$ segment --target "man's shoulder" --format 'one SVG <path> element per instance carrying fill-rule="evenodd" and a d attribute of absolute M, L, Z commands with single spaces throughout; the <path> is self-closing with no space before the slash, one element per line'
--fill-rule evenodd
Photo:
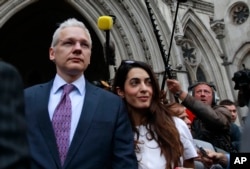
<path fill-rule="evenodd" d="M 229 110 L 223 105 L 217 105 L 212 108 L 217 112 L 221 113 L 230 118 L 230 122 L 231 120 L 231 114 Z"/>
<path fill-rule="evenodd" d="M 52 81 L 51 81 L 44 83 L 36 84 L 32 86 L 30 86 L 24 89 L 25 94 L 28 93 L 35 91 L 41 91 L 47 87 L 51 86 L 52 85 Z"/>
<path fill-rule="evenodd" d="M 240 131 L 240 126 L 239 126 L 236 124 L 232 122 L 230 126 L 231 130 L 234 131 Z"/>
<path fill-rule="evenodd" d="M 213 109 L 218 110 L 216 109 L 221 110 L 226 110 L 224 109 L 229 110 L 223 105 L 217 105 L 213 106 Z"/>
<path fill-rule="evenodd" d="M 111 91 L 109 91 L 100 87 L 98 87 L 89 82 L 87 82 L 86 85 L 86 91 L 87 93 L 90 89 L 91 92 L 95 92 L 97 93 L 103 97 L 119 98 L 120 98 L 119 96 L 115 94 Z"/>

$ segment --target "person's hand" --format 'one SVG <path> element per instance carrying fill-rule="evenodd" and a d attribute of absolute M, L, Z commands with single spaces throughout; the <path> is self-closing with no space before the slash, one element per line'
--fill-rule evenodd
<path fill-rule="evenodd" d="M 170 92 L 174 94 L 182 90 L 181 87 L 180 83 L 178 83 L 180 82 L 174 79 L 167 79 L 166 82 L 168 88 Z"/>
<path fill-rule="evenodd" d="M 197 161 L 201 161 L 204 165 L 205 166 L 208 168 L 209 168 L 214 164 L 213 157 L 214 155 L 212 150 L 205 149 L 206 155 L 199 150 L 196 152 L 198 153 L 198 157 L 196 159 Z M 208 155 L 209 153 L 209 157 Z"/>
<path fill-rule="evenodd" d="M 209 168 L 214 164 L 220 164 L 224 166 L 227 165 L 228 161 L 228 160 L 225 154 L 217 152 L 207 149 L 205 149 L 206 153 L 206 155 L 202 154 L 199 150 L 198 152 L 199 158 L 198 156 L 197 160 L 203 162 L 204 165 Z"/>

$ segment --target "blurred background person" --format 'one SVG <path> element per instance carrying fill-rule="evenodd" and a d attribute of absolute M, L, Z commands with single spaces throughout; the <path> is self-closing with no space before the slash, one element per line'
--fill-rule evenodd
<path fill-rule="evenodd" d="M 250 133 L 249 135 L 250 129 L 250 88 L 250 70 L 243 68 L 245 69 L 235 72 L 233 77 L 232 80 L 233 80 L 235 84 L 234 89 L 237 90 L 238 90 L 238 95 L 237 102 L 240 107 L 248 106 L 248 114 L 243 127 L 241 140 L 240 151 L 241 152 L 250 152 L 250 148 L 249 144 L 250 140 Z"/>
<path fill-rule="evenodd" d="M 203 156 L 205 155 L 206 157 L 206 154 L 202 154 L 199 148 L 201 147 L 211 152 L 215 152 L 213 145 L 208 142 L 191 138 L 188 138 L 193 141 L 194 145 L 197 149 L 197 152 L 199 155 L 200 156 L 194 159 L 195 167 L 193 168 L 198 169 L 208 169 L 206 168 L 213 169 L 223 169 L 221 165 L 221 164 L 218 163 L 218 161 L 214 160 L 214 163 L 211 163 L 211 160 L 206 160 L 208 159 L 203 160 Z M 186 123 L 190 130 L 191 132 L 191 122 L 186 111 L 186 109 L 182 104 L 175 102 L 174 102 L 167 105 L 168 109 L 173 112 L 175 116 L 179 117 L 181 119 Z"/>
<path fill-rule="evenodd" d="M 19 73 L 15 67 L 10 64 L 0 60 L 0 169 L 29 169 L 30 165 L 29 164 L 30 156 L 29 158 L 28 143 L 26 135 L 26 131 L 24 103 L 23 84 L 21 77 Z"/>
<path fill-rule="evenodd" d="M 192 90 L 192 95 L 189 95 L 187 92 L 183 91 L 179 82 L 179 81 L 172 79 L 167 79 L 167 85 L 170 92 L 180 99 L 182 104 L 193 113 L 195 114 L 195 118 L 193 121 L 191 126 L 193 138 L 205 141 L 210 142 L 213 146 L 228 152 L 238 152 L 231 143 L 230 134 L 231 115 L 227 108 L 223 106 L 216 105 L 215 86 L 209 83 L 205 82 L 198 82 L 191 86 L 190 87 L 191 92 Z"/>
<path fill-rule="evenodd" d="M 230 111 L 231 115 L 231 122 L 235 123 L 236 120 L 238 115 L 237 109 L 237 105 L 232 101 L 228 99 L 223 99 L 225 100 L 221 100 L 219 103 L 219 105 L 223 105 L 224 106 Z"/>
<path fill-rule="evenodd" d="M 173 103 L 167 104 L 167 108 L 174 113 L 174 115 L 178 117 L 184 121 L 187 125 L 191 132 L 191 120 L 190 120 L 188 115 L 186 111 L 186 108 L 181 104 L 174 102 Z"/>
<path fill-rule="evenodd" d="M 239 126 L 235 124 L 235 122 L 237 118 L 238 113 L 237 110 L 236 104 L 232 101 L 228 99 L 225 99 L 220 101 L 219 105 L 223 105 L 224 106 L 230 111 L 231 115 L 230 133 L 230 136 L 232 144 L 236 149 L 238 151 L 239 151 L 239 147 L 241 135 L 241 131 Z"/>

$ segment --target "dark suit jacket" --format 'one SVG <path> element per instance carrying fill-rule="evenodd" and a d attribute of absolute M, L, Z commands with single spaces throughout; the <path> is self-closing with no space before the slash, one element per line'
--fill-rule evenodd
<path fill-rule="evenodd" d="M 239 150 L 241 135 L 241 131 L 239 126 L 232 122 L 230 126 L 230 136 L 232 144 L 237 150 L 238 152 Z"/>
<path fill-rule="evenodd" d="M 60 161 L 54 133 L 48 111 L 48 102 L 53 80 L 47 83 L 38 85 L 25 89 L 26 115 L 28 126 L 28 136 L 32 161 L 32 169 L 104 169 L 137 169 L 137 163 L 134 151 L 133 134 L 127 112 L 122 99 L 114 94 L 93 85 L 86 81 L 86 92 L 84 104 L 77 128 L 72 141 L 63 167 L 60 166 Z"/>
<path fill-rule="evenodd" d="M 195 139 L 197 139 L 209 142 L 214 146 L 224 150 L 228 152 L 236 152 L 236 150 L 231 143 L 230 134 L 231 115 L 227 108 L 223 106 L 214 106 L 212 107 L 205 104 L 200 101 L 189 95 L 188 94 L 185 100 L 181 103 L 193 113 L 194 113 L 196 117 L 193 121 L 191 126 L 192 134 Z"/>
<path fill-rule="evenodd" d="M 13 107 L 9 107 L 7 106 L 0 110 L 0 169 L 29 169 L 29 164 L 30 160 L 29 158 L 28 143 L 26 135 L 26 127 L 25 122 L 24 111 L 19 111 L 19 112 Z M 14 101 L 10 104 L 13 104 L 13 102 L 21 101 L 20 97 L 19 100 L 12 100 Z M 3 109 L 5 108 L 6 110 Z"/>

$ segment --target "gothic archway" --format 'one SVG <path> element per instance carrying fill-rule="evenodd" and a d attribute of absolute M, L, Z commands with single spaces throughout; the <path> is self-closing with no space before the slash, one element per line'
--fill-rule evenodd
<path fill-rule="evenodd" d="M 32 1 L 26 0 L 16 2 L 14 1 L 7 1 L 1 4 L 2 10 L 0 12 L 0 26 L 2 26 L 0 31 L 1 41 L 0 45 L 4 47 L 1 58 L 7 59 L 16 65 L 20 70 L 25 79 L 34 79 L 30 82 L 26 80 L 27 86 L 36 83 L 36 81 L 45 81 L 51 78 L 50 76 L 54 75 L 54 68 L 48 57 L 48 49 L 51 39 L 52 33 L 56 27 L 56 23 L 60 22 L 66 18 L 73 16 L 85 22 L 92 33 L 93 42 L 95 42 L 91 64 L 86 73 L 86 77 L 90 80 L 95 80 L 100 78 L 106 80 L 112 79 L 114 72 L 112 68 L 110 69 L 104 63 L 103 49 L 102 45 L 105 41 L 105 35 L 104 31 L 100 31 L 97 26 L 97 19 L 102 15 L 114 15 L 116 18 L 116 22 L 111 32 L 111 40 L 113 40 L 116 46 L 116 50 L 117 66 L 122 59 L 132 59 L 144 61 L 151 65 L 158 76 L 163 75 L 164 67 L 158 45 L 149 19 L 147 11 L 143 0 L 138 1 L 106 0 L 108 1 L 98 0 L 93 1 L 85 0 L 36 0 Z M 164 43 L 167 48 L 170 31 L 166 22 L 158 22 L 163 38 Z M 155 12 L 156 18 L 160 21 L 164 19 L 156 3 L 152 2 L 153 11 Z M 44 64 L 45 66 L 41 68 L 37 64 Z M 42 75 L 40 77 L 36 76 L 41 71 Z M 42 61 L 37 59 L 43 57 Z M 33 61 L 29 65 L 28 61 Z M 28 78 L 34 76 L 37 78 Z M 14 61 L 11 57 L 15 57 Z"/>
<path fill-rule="evenodd" d="M 14 64 L 20 72 L 23 78 L 26 87 L 38 83 L 47 81 L 55 76 L 55 67 L 49 59 L 49 54 L 48 52 L 51 41 L 52 35 L 57 26 L 57 24 L 70 17 L 74 17 L 84 22 L 89 29 L 92 37 L 93 44 L 91 64 L 85 73 L 86 78 L 90 81 L 102 79 L 108 79 L 109 73 L 108 68 L 105 64 L 102 45 L 94 31 L 84 17 L 69 4 L 64 1 L 52 1 L 42 0 L 29 5 L 13 15 L 2 27 L 0 30 L 0 35 L 1 39 L 0 43 L 1 49 L 1 59 Z"/>

